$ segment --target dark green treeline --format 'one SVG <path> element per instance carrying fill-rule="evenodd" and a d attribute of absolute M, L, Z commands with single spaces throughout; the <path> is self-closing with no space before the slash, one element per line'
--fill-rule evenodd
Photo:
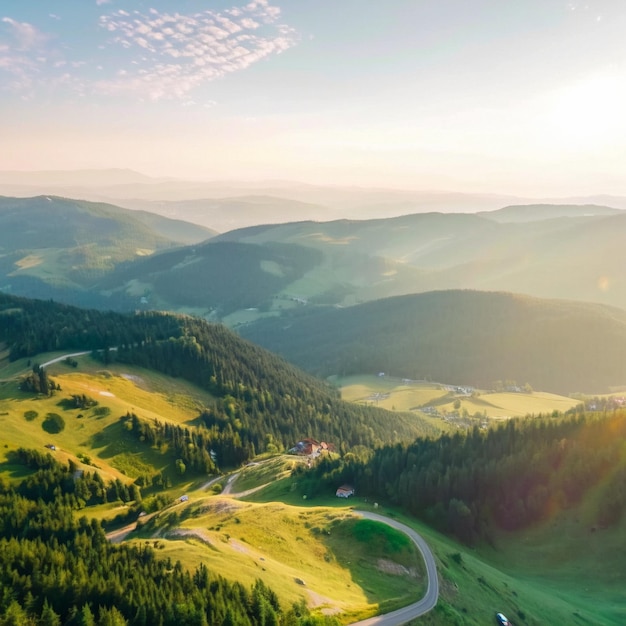
<path fill-rule="evenodd" d="M 541 418 L 509 421 L 502 426 L 484 431 L 477 427 L 466 434 L 445 435 L 435 440 L 419 439 L 413 443 L 382 447 L 364 458 L 351 453 L 336 461 L 325 459 L 310 473 L 302 477 L 300 486 L 310 494 L 329 485 L 336 486 L 344 482 L 353 482 L 359 494 L 376 498 L 398 505 L 437 528 L 469 543 L 481 540 L 490 540 L 495 529 L 516 530 L 543 519 L 552 512 L 576 506 L 593 489 L 596 502 L 593 523 L 602 526 L 617 524 L 626 511 L 626 465 L 623 459 L 623 442 L 626 437 L 626 411 L 616 411 L 607 414 L 571 415 L 565 418 Z"/>

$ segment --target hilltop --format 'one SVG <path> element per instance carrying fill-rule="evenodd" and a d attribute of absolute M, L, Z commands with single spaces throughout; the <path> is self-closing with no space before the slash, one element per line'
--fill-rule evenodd
<path fill-rule="evenodd" d="M 86 302 L 103 306 L 106 298 L 98 293 L 88 293 L 93 284 L 119 264 L 153 254 L 159 250 L 205 240 L 213 236 L 215 232 L 193 224 L 161 217 L 150 213 L 131 211 L 107 204 L 95 203 L 52 196 L 40 196 L 32 198 L 0 198 L 0 288 L 5 292 Z M 140 298 L 134 297 L 135 306 Z"/>
<path fill-rule="evenodd" d="M 283 318 L 262 320 L 239 329 L 241 334 L 319 376 L 384 372 L 401 378 L 443 381 L 489 389 L 499 380 L 511 380 L 522 386 L 528 382 L 534 389 L 565 393 L 578 391 L 601 392 L 626 383 L 626 369 L 622 355 L 626 349 L 626 312 L 615 308 L 579 302 L 540 299 L 506 293 L 467 291 L 439 291 L 380 300 L 342 309 L 314 308 Z"/>

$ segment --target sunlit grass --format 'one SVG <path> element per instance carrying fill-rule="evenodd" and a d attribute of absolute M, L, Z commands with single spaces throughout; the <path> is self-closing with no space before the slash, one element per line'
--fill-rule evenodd
<path fill-rule="evenodd" d="M 545 392 L 522 393 L 506 392 L 498 393 L 478 392 L 471 396 L 458 395 L 445 389 L 441 384 L 422 382 L 405 382 L 389 376 L 363 375 L 346 377 L 333 377 L 332 382 L 340 388 L 343 399 L 347 401 L 378 406 L 389 410 L 400 411 L 418 411 L 427 406 L 434 406 L 440 413 L 457 411 L 461 414 L 464 410 L 473 417 L 477 413 L 488 418 L 499 418 L 522 417 L 529 415 L 550 414 L 554 411 L 563 412 L 579 404 L 580 400 Z M 461 404 L 456 409 L 455 402 Z"/>

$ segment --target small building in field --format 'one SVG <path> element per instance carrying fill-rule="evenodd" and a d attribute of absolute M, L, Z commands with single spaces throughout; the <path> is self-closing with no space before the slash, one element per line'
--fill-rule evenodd
<path fill-rule="evenodd" d="M 347 498 L 354 495 L 355 491 L 353 487 L 349 485 L 343 485 L 338 488 L 336 492 L 336 496 L 342 498 Z"/>

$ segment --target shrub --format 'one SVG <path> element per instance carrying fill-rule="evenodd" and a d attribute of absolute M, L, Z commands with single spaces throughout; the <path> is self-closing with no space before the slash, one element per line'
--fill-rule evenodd
<path fill-rule="evenodd" d="M 55 434 L 61 432 L 65 427 L 65 422 L 62 416 L 58 414 L 54 413 L 48 413 L 45 420 L 42 424 L 42 428 L 47 432 L 51 434 Z"/>
<path fill-rule="evenodd" d="M 34 410 L 26 410 L 24 414 L 24 418 L 28 421 L 32 421 L 38 417 L 38 412 Z"/>

